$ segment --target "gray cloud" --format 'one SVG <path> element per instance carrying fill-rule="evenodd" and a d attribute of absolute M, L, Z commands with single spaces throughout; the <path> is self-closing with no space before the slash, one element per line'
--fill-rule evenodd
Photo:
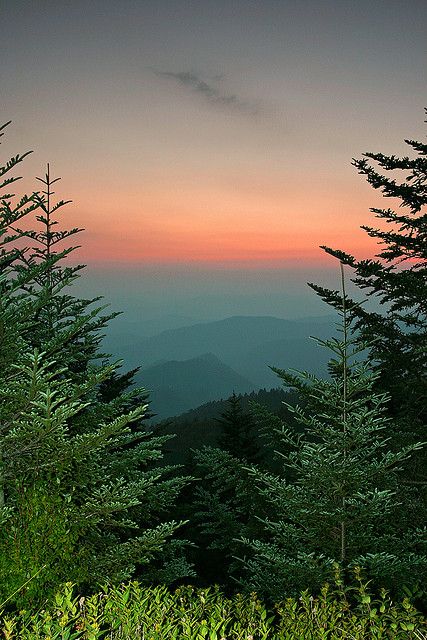
<path fill-rule="evenodd" d="M 254 115 L 259 111 L 254 105 L 241 99 L 237 96 L 233 94 L 227 94 L 223 92 L 215 86 L 205 81 L 195 74 L 187 71 L 183 72 L 174 72 L 153 70 L 156 76 L 163 78 L 174 80 L 175 82 L 191 91 L 200 95 L 208 102 L 214 105 L 227 107 L 233 110 L 241 112 L 250 115 Z M 218 75 L 213 78 L 214 81 L 219 81 L 223 79 L 223 75 Z"/>

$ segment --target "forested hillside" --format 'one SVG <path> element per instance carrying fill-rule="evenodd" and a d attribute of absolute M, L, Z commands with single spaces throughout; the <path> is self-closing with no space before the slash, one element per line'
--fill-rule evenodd
<path fill-rule="evenodd" d="M 165 460 L 172 464 L 186 464 L 191 457 L 191 451 L 206 446 L 216 446 L 220 443 L 224 429 L 224 415 L 226 424 L 230 424 L 231 429 L 238 428 L 243 416 L 244 421 L 254 422 L 254 415 L 255 408 L 260 406 L 282 418 L 290 415 L 285 403 L 296 404 L 298 400 L 298 395 L 282 388 L 268 390 L 263 389 L 242 395 L 234 393 L 227 398 L 206 403 L 196 408 L 165 420 L 159 420 L 156 414 L 152 419 L 153 429 L 156 434 L 173 436 L 164 446 Z M 264 443 L 260 438 L 261 433 L 253 433 L 252 437 L 256 443 L 256 447 L 262 448 Z"/>

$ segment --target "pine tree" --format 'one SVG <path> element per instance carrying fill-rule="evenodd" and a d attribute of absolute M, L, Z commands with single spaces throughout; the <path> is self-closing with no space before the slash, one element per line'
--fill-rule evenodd
<path fill-rule="evenodd" d="M 213 447 L 204 447 L 193 452 L 192 463 L 190 467 L 191 474 L 199 480 L 192 488 L 187 512 L 192 523 L 191 540 L 200 551 L 194 554 L 197 572 L 206 584 L 219 584 L 228 589 L 235 585 L 234 579 L 241 574 L 241 564 L 235 561 L 239 547 L 238 539 L 242 536 L 256 536 L 260 528 L 257 516 L 261 515 L 264 506 L 262 501 L 258 499 L 254 482 L 241 458 L 233 456 L 229 451 Z"/>
<path fill-rule="evenodd" d="M 234 395 L 227 401 L 220 401 L 201 407 L 199 418 L 186 425 L 200 441 L 200 431 L 216 430 L 218 424 L 225 427 L 219 446 L 202 446 L 191 452 L 191 457 L 187 465 L 187 473 L 196 479 L 185 490 L 175 515 L 176 519 L 187 517 L 191 524 L 186 532 L 194 546 L 191 551 L 191 558 L 195 565 L 199 584 L 207 585 L 215 583 L 228 590 L 235 589 L 237 579 L 242 578 L 242 565 L 236 559 L 240 549 L 239 536 L 259 536 L 262 530 L 258 516 L 267 515 L 265 502 L 257 494 L 255 484 L 247 469 L 248 464 L 255 461 L 264 469 L 275 469 L 278 463 L 274 458 L 275 442 L 266 426 L 276 419 L 280 426 L 280 417 L 271 415 L 270 411 L 259 403 L 264 402 L 282 415 L 286 414 L 291 422 L 292 417 L 282 403 L 284 397 L 293 404 L 296 400 L 293 394 L 276 389 L 248 394 L 242 398 Z M 220 413 L 220 418 L 209 417 L 209 412 Z M 178 429 L 184 424 L 180 419 L 176 425 Z"/>
<path fill-rule="evenodd" d="M 331 380 L 323 380 L 307 373 L 289 373 L 279 369 L 274 369 L 285 385 L 296 390 L 305 400 L 305 406 L 289 407 L 302 428 L 301 434 L 283 424 L 280 434 L 282 445 L 282 472 L 277 474 L 265 472 L 254 466 L 251 472 L 261 496 L 273 510 L 273 515 L 263 521 L 264 535 L 256 540 L 247 538 L 242 540 L 249 554 L 244 561 L 246 572 L 243 583 L 273 599 L 305 589 L 317 589 L 328 578 L 335 563 L 339 563 L 344 571 L 355 565 L 362 565 L 379 586 L 396 587 L 421 577 L 427 568 L 427 551 L 422 545 L 424 532 L 408 526 L 403 530 L 396 526 L 406 505 L 401 505 L 396 494 L 401 466 L 421 444 L 406 445 L 393 452 L 389 446 L 390 419 L 386 413 L 388 396 L 373 389 L 379 374 L 371 371 L 368 362 L 359 359 L 364 346 L 356 344 L 351 332 L 351 316 L 354 312 L 344 291 L 341 298 L 341 337 L 318 342 L 333 353 L 330 363 Z"/>
<path fill-rule="evenodd" d="M 389 410 L 397 420 L 394 436 L 398 446 L 400 442 L 413 442 L 426 439 L 427 409 L 427 160 L 427 144 L 407 139 L 406 143 L 417 156 L 412 158 L 378 153 L 365 153 L 362 159 L 354 159 L 353 164 L 373 188 L 381 191 L 386 198 L 391 198 L 399 204 L 400 211 L 390 208 L 371 208 L 377 219 L 384 224 L 379 228 L 363 225 L 363 229 L 383 246 L 374 259 L 359 260 L 344 251 L 323 247 L 325 251 L 353 269 L 352 280 L 367 297 L 379 301 L 381 308 L 379 312 L 367 309 L 365 305 L 354 305 L 351 312 L 360 341 L 370 343 L 370 356 L 377 376 L 375 388 L 390 393 Z M 405 473 L 418 484 L 427 482 L 425 471 L 425 452 L 419 452 Z M 327 303 L 337 307 L 341 306 L 339 293 L 314 284 L 309 284 Z"/>
<path fill-rule="evenodd" d="M 233 393 L 227 401 L 227 407 L 216 420 L 221 425 L 222 431 L 217 442 L 221 448 L 227 451 L 236 458 L 245 460 L 249 462 L 255 462 L 260 456 L 260 443 L 255 434 L 255 427 L 253 418 L 251 414 L 243 409 L 240 397 Z"/>
<path fill-rule="evenodd" d="M 21 288 L 26 298 L 43 300 L 43 304 L 38 313 L 33 319 L 28 338 L 34 346 L 40 349 L 41 345 L 50 353 L 54 353 L 60 348 L 62 362 L 67 364 L 70 374 L 75 375 L 85 372 L 90 360 L 100 358 L 101 330 L 118 314 L 100 315 L 106 306 L 92 307 L 102 299 L 99 297 L 89 300 L 75 298 L 69 291 L 69 287 L 80 275 L 84 265 L 64 265 L 64 259 L 79 247 L 62 245 L 84 229 L 74 228 L 69 230 L 58 228 L 63 209 L 71 200 L 53 202 L 53 186 L 61 178 L 52 178 L 49 163 L 45 177 L 36 179 L 42 183 L 42 191 L 33 193 L 32 198 L 37 207 L 36 228 L 24 231 L 17 229 L 20 234 L 33 244 L 20 254 L 19 260 L 14 263 L 14 270 L 19 276 L 28 272 L 36 274 L 31 282 Z M 42 269 L 36 272 L 37 267 Z"/>
<path fill-rule="evenodd" d="M 25 593 L 15 596 L 23 602 L 43 597 L 60 582 L 71 580 L 88 588 L 101 582 L 125 579 L 138 570 L 142 579 L 157 579 L 149 563 L 157 558 L 157 577 L 172 579 L 188 574 L 189 568 L 182 556 L 182 542 L 170 540 L 179 523 L 164 521 L 168 508 L 174 503 L 186 479 L 171 476 L 171 469 L 156 467 L 166 438 L 154 438 L 140 425 L 147 406 L 140 391 L 127 392 L 115 374 L 118 365 L 95 364 L 100 337 L 97 332 L 106 320 L 87 310 L 90 301 L 77 301 L 63 291 L 76 276 L 76 268 L 60 266 L 59 262 L 71 249 L 55 252 L 53 245 L 74 233 L 52 231 L 49 184 L 47 175 L 48 194 L 25 196 L 17 202 L 13 193 L 3 195 L 0 211 L 1 302 L 0 307 L 0 518 L 4 524 L 0 534 L 0 589 L 7 597 L 31 575 L 38 574 Z M 42 211 L 37 218 L 46 229 L 41 233 L 21 230 L 16 223 L 34 212 Z M 0 176 L 8 174 L 26 154 L 13 159 L 0 169 Z M 31 249 L 21 244 L 29 239 L 40 243 L 41 249 Z M 18 179 L 6 177 L 3 187 Z M 113 386 L 108 388 L 108 380 L 113 377 Z M 161 552 L 166 561 L 158 561 Z"/>

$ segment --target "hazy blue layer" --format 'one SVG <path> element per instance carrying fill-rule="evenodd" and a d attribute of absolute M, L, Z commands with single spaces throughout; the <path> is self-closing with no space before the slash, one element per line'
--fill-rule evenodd
<path fill-rule="evenodd" d="M 113 310 L 124 311 L 123 316 L 114 322 L 118 330 L 128 323 L 140 323 L 142 335 L 154 334 L 166 328 L 189 324 L 193 321 L 214 320 L 236 315 L 268 315 L 291 319 L 301 317 L 327 315 L 332 312 L 307 285 L 307 281 L 337 288 L 339 284 L 339 269 L 284 269 L 236 270 L 176 265 L 170 266 L 158 265 L 132 268 L 110 268 L 96 269 L 88 267 L 74 288 L 74 294 L 89 297 L 105 295 L 105 302 L 110 303 Z M 165 316 L 169 316 L 170 326 L 165 326 Z M 145 321 L 150 329 L 144 330 Z"/>

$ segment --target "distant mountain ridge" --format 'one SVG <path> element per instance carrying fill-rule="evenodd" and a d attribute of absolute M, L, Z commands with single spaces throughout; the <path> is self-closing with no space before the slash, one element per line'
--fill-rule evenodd
<path fill-rule="evenodd" d="M 126 369 L 141 366 L 136 382 L 151 392 L 152 406 L 160 419 L 177 415 L 204 403 L 229 397 L 232 392 L 245 393 L 264 388 L 269 389 L 277 387 L 278 379 L 268 366 L 306 370 L 321 376 L 327 375 L 327 361 L 330 355 L 309 337 L 328 338 L 335 333 L 335 316 L 328 316 L 290 320 L 269 316 L 233 316 L 225 319 L 208 322 L 201 322 L 168 329 L 151 336 L 142 336 L 145 323 L 141 322 L 141 334 L 134 322 L 123 325 L 123 331 L 118 342 L 112 342 L 112 333 L 106 345 L 115 356 L 124 359 Z M 180 322 L 178 317 L 172 317 L 164 320 Z M 117 343 L 117 351 L 110 347 Z"/>
<path fill-rule="evenodd" d="M 135 376 L 135 382 L 150 391 L 151 409 L 159 419 L 177 415 L 206 402 L 229 396 L 234 391 L 239 394 L 248 393 L 256 388 L 255 384 L 223 363 L 213 353 L 207 353 L 190 359 L 181 361 L 173 360 L 159 363 L 143 369 Z"/>
<path fill-rule="evenodd" d="M 119 355 L 129 367 L 141 366 L 145 368 L 162 361 L 185 360 L 198 357 L 206 353 L 211 353 L 242 376 L 249 378 L 258 387 L 273 387 L 277 385 L 277 380 L 274 374 L 268 369 L 269 365 L 285 368 L 289 367 L 307 369 L 322 375 L 326 372 L 325 362 L 328 354 L 321 354 L 315 342 L 309 339 L 310 334 L 322 338 L 330 337 L 334 332 L 334 315 L 323 318 L 303 319 L 299 321 L 282 319 L 269 316 L 233 316 L 222 320 L 191 325 L 165 331 L 153 336 L 136 340 L 124 347 Z"/>

